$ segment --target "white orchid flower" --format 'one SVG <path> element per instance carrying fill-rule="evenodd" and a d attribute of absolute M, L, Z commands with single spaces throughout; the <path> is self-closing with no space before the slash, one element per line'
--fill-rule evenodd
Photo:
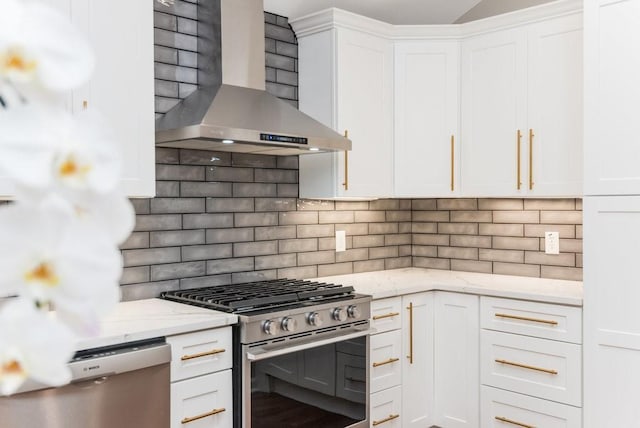
<path fill-rule="evenodd" d="M 0 209 L 0 236 L 4 237 L 0 251 L 0 294 L 6 295 L 15 294 L 31 298 L 34 302 L 52 303 L 61 318 L 74 320 L 74 328 L 84 333 L 95 332 L 97 319 L 112 310 L 119 300 L 119 282 L 122 266 L 121 255 L 113 241 L 102 229 L 99 222 L 78 220 L 76 212 L 60 198 L 50 197 L 39 203 L 19 202 Z"/>
<path fill-rule="evenodd" d="M 21 190 L 28 190 L 41 192 L 57 191 L 68 197 L 75 192 L 89 191 L 104 194 L 114 191 L 118 187 L 121 170 L 121 159 L 117 144 L 109 135 L 106 126 L 95 113 L 84 112 L 74 116 L 67 112 L 31 106 L 20 106 L 15 108 L 0 111 L 0 153 L 0 170 L 8 177 L 14 180 Z"/>
<path fill-rule="evenodd" d="M 0 395 L 9 395 L 16 391 L 27 378 L 52 386 L 64 385 L 70 381 L 71 374 L 67 366 L 68 362 L 73 355 L 76 339 L 73 333 L 64 325 L 48 314 L 36 309 L 31 301 L 17 299 L 6 304 L 0 308 L 0 372 Z"/>
<path fill-rule="evenodd" d="M 94 59 L 90 46 L 80 32 L 74 29 L 69 18 L 47 5 L 39 2 L 15 0 L 0 0 L 0 77 L 0 95 L 9 86 L 19 89 L 22 95 L 27 97 L 42 90 L 56 92 L 66 91 L 78 87 L 87 81 L 93 69 Z"/>

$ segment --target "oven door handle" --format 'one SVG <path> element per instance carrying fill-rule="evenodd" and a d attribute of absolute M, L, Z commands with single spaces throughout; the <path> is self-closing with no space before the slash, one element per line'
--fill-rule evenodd
<path fill-rule="evenodd" d="M 377 332 L 375 329 L 368 329 L 352 333 L 346 334 L 341 333 L 320 339 L 307 341 L 294 345 L 286 345 L 267 349 L 259 347 L 246 352 L 246 359 L 252 361 L 258 361 L 286 354 L 305 350 L 321 346 L 361 337 Z"/>

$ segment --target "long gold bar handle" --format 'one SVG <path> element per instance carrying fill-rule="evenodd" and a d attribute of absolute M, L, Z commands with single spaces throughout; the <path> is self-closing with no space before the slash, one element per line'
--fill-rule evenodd
<path fill-rule="evenodd" d="M 454 135 L 451 135 L 450 143 L 451 159 L 450 161 L 451 165 L 450 181 L 451 191 L 454 191 Z"/>
<path fill-rule="evenodd" d="M 374 362 L 372 365 L 374 368 L 377 367 L 393 363 L 399 361 L 399 358 L 390 358 L 386 360 L 381 362 Z"/>
<path fill-rule="evenodd" d="M 555 326 L 558 325 L 558 322 L 554 320 L 549 320 L 534 318 L 515 315 L 500 313 L 494 313 L 495 317 L 496 317 L 519 320 L 528 321 L 547 324 Z"/>
<path fill-rule="evenodd" d="M 346 191 L 347 189 L 348 191 L 348 184 L 349 186 L 348 179 L 348 151 L 345 150 L 344 155 L 344 180 L 343 185 Z M 345 138 L 348 138 L 348 130 L 345 130 L 344 135 Z"/>
<path fill-rule="evenodd" d="M 529 129 L 529 190 L 532 190 L 534 185 L 533 178 L 533 139 L 535 135 L 533 131 L 533 129 Z"/>
<path fill-rule="evenodd" d="M 87 100 L 83 100 L 82 106 L 83 110 L 86 110 L 88 107 L 88 102 Z"/>
<path fill-rule="evenodd" d="M 184 361 L 202 357 L 207 356 L 213 355 L 225 352 L 225 349 L 213 349 L 213 350 L 200 353 L 196 354 L 186 355 L 182 355 L 181 360 Z"/>
<path fill-rule="evenodd" d="M 558 373 L 556 370 L 537 367 L 519 363 L 513 362 L 506 360 L 498 359 L 493 360 L 497 363 L 513 366 L 530 370 L 538 371 L 548 373 L 548 374 L 557 375 Z"/>
<path fill-rule="evenodd" d="M 376 315 L 372 317 L 373 320 L 377 320 L 381 319 L 394 317 L 400 315 L 400 313 L 398 312 L 393 312 L 389 313 L 381 315 Z"/>
<path fill-rule="evenodd" d="M 409 359 L 409 363 L 413 365 L 413 304 L 414 303 L 410 302 L 408 307 L 407 308 L 409 311 L 409 355 L 406 357 Z"/>
<path fill-rule="evenodd" d="M 376 426 L 390 421 L 396 419 L 401 415 L 398 414 L 390 414 L 389 416 L 383 419 L 375 421 L 372 422 L 372 426 Z"/>
<path fill-rule="evenodd" d="M 524 428 L 536 428 L 535 426 L 519 422 L 500 416 L 495 416 L 495 419 L 499 421 L 517 426 Z"/>
<path fill-rule="evenodd" d="M 522 185 L 521 178 L 521 144 L 522 134 L 519 128 L 517 131 L 517 190 L 520 190 Z"/>
<path fill-rule="evenodd" d="M 203 414 L 192 417 L 186 417 L 181 420 L 181 424 L 185 424 L 198 420 L 211 416 L 227 411 L 226 410 L 225 408 L 219 408 Z"/>

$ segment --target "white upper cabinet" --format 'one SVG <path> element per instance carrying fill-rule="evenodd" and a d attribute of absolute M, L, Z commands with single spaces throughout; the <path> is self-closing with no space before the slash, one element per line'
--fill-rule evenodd
<path fill-rule="evenodd" d="M 95 108 L 105 117 L 115 137 L 120 144 L 124 162 L 122 187 L 126 195 L 134 197 L 151 197 L 155 195 L 155 139 L 153 39 L 153 4 L 149 2 L 82 0 L 73 0 L 72 19 L 77 26 L 87 33 L 96 56 L 96 66 L 90 82 L 73 94 L 73 112 L 83 107 L 85 101 L 88 109 Z"/>
<path fill-rule="evenodd" d="M 578 13 L 564 17 L 557 18 L 530 25 L 528 31 L 528 116 L 526 132 L 526 152 L 521 157 L 528 160 L 524 168 L 528 173 L 524 180 L 526 188 L 530 194 L 545 196 L 569 196 L 582 194 L 583 172 L 583 49 L 582 13 Z"/>
<path fill-rule="evenodd" d="M 85 108 L 98 110 L 106 121 L 110 131 L 119 143 L 123 158 L 123 172 L 122 189 L 128 197 L 151 197 L 155 195 L 155 136 L 153 42 L 153 4 L 149 2 L 66 0 L 47 0 L 48 3 L 70 16 L 73 25 L 86 35 L 94 51 L 96 63 L 93 75 L 88 83 L 69 94 L 65 101 L 69 111 L 78 112 Z M 0 197 L 9 197 L 14 193 L 8 183 L 0 177 Z"/>
<path fill-rule="evenodd" d="M 522 149 L 522 136 L 526 119 L 526 31 L 520 27 L 468 38 L 462 42 L 462 68 L 461 72 L 462 104 L 462 183 L 465 196 L 508 196 L 521 194 L 523 174 L 521 162 L 518 156 Z"/>
<path fill-rule="evenodd" d="M 459 41 L 423 40 L 396 41 L 395 48 L 395 64 L 394 77 L 395 97 L 394 101 L 395 153 L 394 175 L 395 179 L 395 197 L 443 196 L 453 196 L 459 193 L 460 152 L 458 126 L 459 104 Z"/>
<path fill-rule="evenodd" d="M 638 83 L 640 68 L 637 52 L 640 45 L 640 2 L 633 0 L 587 0 L 585 6 L 585 79 L 585 195 L 640 195 L 640 146 L 639 142 L 640 128 L 637 111 L 640 103 L 640 87 Z"/>
<path fill-rule="evenodd" d="M 366 24 L 373 21 L 340 11 L 320 16 L 325 18 L 320 29 L 311 28 L 308 32 L 305 27 L 310 23 L 303 19 L 292 23 L 298 35 L 299 51 L 299 108 L 304 112 L 341 133 L 348 131 L 348 136 L 352 141 L 352 150 L 348 152 L 306 155 L 300 157 L 299 176 L 300 197 L 318 198 L 357 197 L 388 197 L 393 195 L 393 43 L 386 38 L 352 28 L 347 29 L 339 25 L 341 19 L 359 20 Z"/>
<path fill-rule="evenodd" d="M 577 13 L 516 28 L 471 37 L 462 42 L 462 172 L 463 189 L 465 196 L 574 196 L 582 194 L 582 31 L 581 14 Z"/>

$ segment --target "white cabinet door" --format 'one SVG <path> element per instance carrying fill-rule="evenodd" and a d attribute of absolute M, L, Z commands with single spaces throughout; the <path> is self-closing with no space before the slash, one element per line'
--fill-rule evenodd
<path fill-rule="evenodd" d="M 395 69 L 394 73 L 395 91 L 394 105 L 395 151 L 395 197 L 446 196 L 457 195 L 459 188 L 459 169 L 460 137 L 458 131 L 459 93 L 459 41 L 398 41 L 395 45 Z"/>
<path fill-rule="evenodd" d="M 478 296 L 444 292 L 435 292 L 435 343 L 434 347 L 435 361 L 435 425 L 450 428 L 473 428 L 479 426 L 479 300 Z"/>
<path fill-rule="evenodd" d="M 528 171 L 523 183 L 529 194 L 547 196 L 573 196 L 582 194 L 583 172 L 583 107 L 582 14 L 565 16 L 530 25 L 528 31 L 528 116 L 526 132 L 526 153 L 522 153 L 523 170 Z"/>
<path fill-rule="evenodd" d="M 434 326 L 433 322 L 434 302 L 434 294 L 430 292 L 402 296 L 404 312 L 402 334 L 403 332 L 402 396 L 402 409 L 403 427 L 408 428 L 430 426 L 433 419 L 434 397 L 434 353 Z"/>
<path fill-rule="evenodd" d="M 132 2 L 124 0 L 110 1 L 88 0 L 73 0 L 72 18 L 87 34 L 96 55 L 96 68 L 89 84 L 75 92 L 73 98 L 73 110 L 82 109 L 85 101 L 88 109 L 95 108 L 105 116 L 115 137 L 120 144 L 123 156 L 123 190 L 127 196 L 150 197 L 155 196 L 155 141 L 153 39 L 153 6 L 151 2 Z"/>
<path fill-rule="evenodd" d="M 640 103 L 640 86 L 638 82 L 640 67 L 637 52 L 640 41 L 640 3 L 636 0 L 586 0 L 584 5 L 585 25 L 585 195 L 640 194 L 640 168 L 638 164 L 640 157 L 640 124 L 637 113 L 637 107 Z"/>
<path fill-rule="evenodd" d="M 584 252 L 584 396 L 584 427 L 588 428 L 636 426 L 640 417 L 640 409 L 636 397 L 640 396 L 640 314 L 638 307 L 640 292 L 638 285 L 638 256 L 640 252 L 640 196 L 585 197 L 584 208 L 585 245 Z"/>
<path fill-rule="evenodd" d="M 370 371 L 370 384 L 369 388 L 371 393 L 377 392 L 384 389 L 395 386 L 400 385 L 402 381 L 401 370 L 403 358 L 401 340 L 402 342 L 402 332 L 398 330 L 372 335 L 370 338 L 370 358 L 371 362 Z"/>
<path fill-rule="evenodd" d="M 299 171 L 300 196 L 315 198 L 354 197 L 388 197 L 393 193 L 393 46 L 391 41 L 368 33 L 342 28 L 332 28 L 321 32 L 299 37 L 299 109 L 343 134 L 346 129 L 352 142 L 352 149 L 345 160 L 345 153 L 335 153 L 301 156 Z"/>
<path fill-rule="evenodd" d="M 482 196 L 513 196 L 522 195 L 524 191 L 524 174 L 518 154 L 524 149 L 526 114 L 526 30 L 522 28 L 515 28 L 472 37 L 462 41 L 461 75 L 462 135 L 462 185 L 465 195 Z M 522 136 L 518 138 L 518 131 Z"/>

